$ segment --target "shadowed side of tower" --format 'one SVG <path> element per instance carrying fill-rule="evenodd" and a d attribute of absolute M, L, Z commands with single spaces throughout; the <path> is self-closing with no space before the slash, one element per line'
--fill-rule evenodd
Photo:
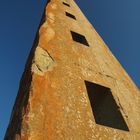
<path fill-rule="evenodd" d="M 75 140 L 97 140 L 101 139 L 105 140 L 112 139 L 118 139 L 137 140 L 140 136 L 140 122 L 139 118 L 140 114 L 140 96 L 139 91 L 133 82 L 102 40 L 98 34 L 85 17 L 73 0 L 50 0 L 47 4 L 44 13 L 35 41 L 27 62 L 24 73 L 22 77 L 18 94 L 13 110 L 8 128 L 5 136 L 5 140 L 52 140 L 64 140 L 68 139 Z"/>

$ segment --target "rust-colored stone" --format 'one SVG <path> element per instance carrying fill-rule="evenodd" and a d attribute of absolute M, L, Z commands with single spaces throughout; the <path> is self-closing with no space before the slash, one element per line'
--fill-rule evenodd
<path fill-rule="evenodd" d="M 45 11 L 44 10 L 45 16 L 43 18 L 39 29 L 32 49 L 27 62 L 24 73 L 22 77 L 18 94 L 13 110 L 10 122 L 5 136 L 5 140 L 81 140 L 140 140 L 140 93 L 138 89 L 103 41 L 95 30 L 87 20 L 73 0 L 69 1 L 63 0 L 71 6 L 69 7 L 65 5 L 59 0 L 51 0 L 47 5 Z M 87 81 L 110 88 L 114 99 L 121 114 L 129 130 L 123 130 L 103 125 L 98 124 L 92 109 L 86 88 L 85 81 Z M 80 39 L 81 43 L 74 41 L 70 31 L 73 31 L 82 35 L 85 36 L 89 46 L 84 45 Z M 76 20 L 66 16 L 65 11 L 69 12 L 75 16 Z M 108 110 L 105 111 L 111 114 Z"/>

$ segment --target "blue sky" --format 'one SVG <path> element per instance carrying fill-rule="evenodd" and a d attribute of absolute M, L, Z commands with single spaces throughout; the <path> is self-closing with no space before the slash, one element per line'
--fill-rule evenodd
<path fill-rule="evenodd" d="M 39 24 L 45 2 L 45 0 L 23 0 L 11 0 L 13 1 L 5 0 L 1 0 L 0 3 L 0 78 L 1 76 L 0 85 L 0 140 L 2 140 L 7 127 L 11 111 L 13 105 L 17 94 L 19 83 L 24 67 L 25 63 L 33 42 L 38 25 Z M 138 0 L 101 0 L 86 0 L 84 1 L 80 0 L 76 0 L 76 1 L 88 18 L 98 32 L 102 37 L 113 53 L 121 63 L 126 70 L 138 86 L 140 87 L 140 54 L 139 56 L 140 48 L 140 15 L 139 17 L 140 9 L 140 1 Z"/>

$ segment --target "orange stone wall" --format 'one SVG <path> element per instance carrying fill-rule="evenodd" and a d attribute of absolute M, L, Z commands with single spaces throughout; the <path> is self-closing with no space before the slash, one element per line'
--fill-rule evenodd
<path fill-rule="evenodd" d="M 138 89 L 125 71 L 98 34 L 82 13 L 76 4 L 73 0 L 50 0 L 47 4 L 43 18 L 32 49 L 26 64 L 24 73 L 22 77 L 17 98 L 13 110 L 10 122 L 5 136 L 5 140 L 81 140 L 140 140 L 140 93 Z M 113 96 L 126 123 L 130 131 L 125 131 L 97 124 L 94 117 L 84 81 L 88 81 L 110 88 Z M 89 46 L 74 41 L 70 31 L 73 31 L 82 35 L 85 36 Z M 69 12 L 76 17 L 76 20 L 65 15 L 65 12 Z M 71 6 L 70 7 L 63 4 L 63 1 Z"/>

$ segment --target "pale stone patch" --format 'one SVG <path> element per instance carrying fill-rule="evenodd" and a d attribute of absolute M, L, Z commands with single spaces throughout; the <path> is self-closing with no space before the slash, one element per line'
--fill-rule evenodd
<path fill-rule="evenodd" d="M 51 4 L 52 9 L 57 9 L 57 5 L 55 4 Z"/>
<path fill-rule="evenodd" d="M 34 72 L 39 75 L 43 76 L 45 72 L 52 70 L 53 65 L 54 67 L 54 62 L 50 55 L 45 50 L 38 46 L 36 49 L 34 59 L 32 66 L 32 72 Z"/>

